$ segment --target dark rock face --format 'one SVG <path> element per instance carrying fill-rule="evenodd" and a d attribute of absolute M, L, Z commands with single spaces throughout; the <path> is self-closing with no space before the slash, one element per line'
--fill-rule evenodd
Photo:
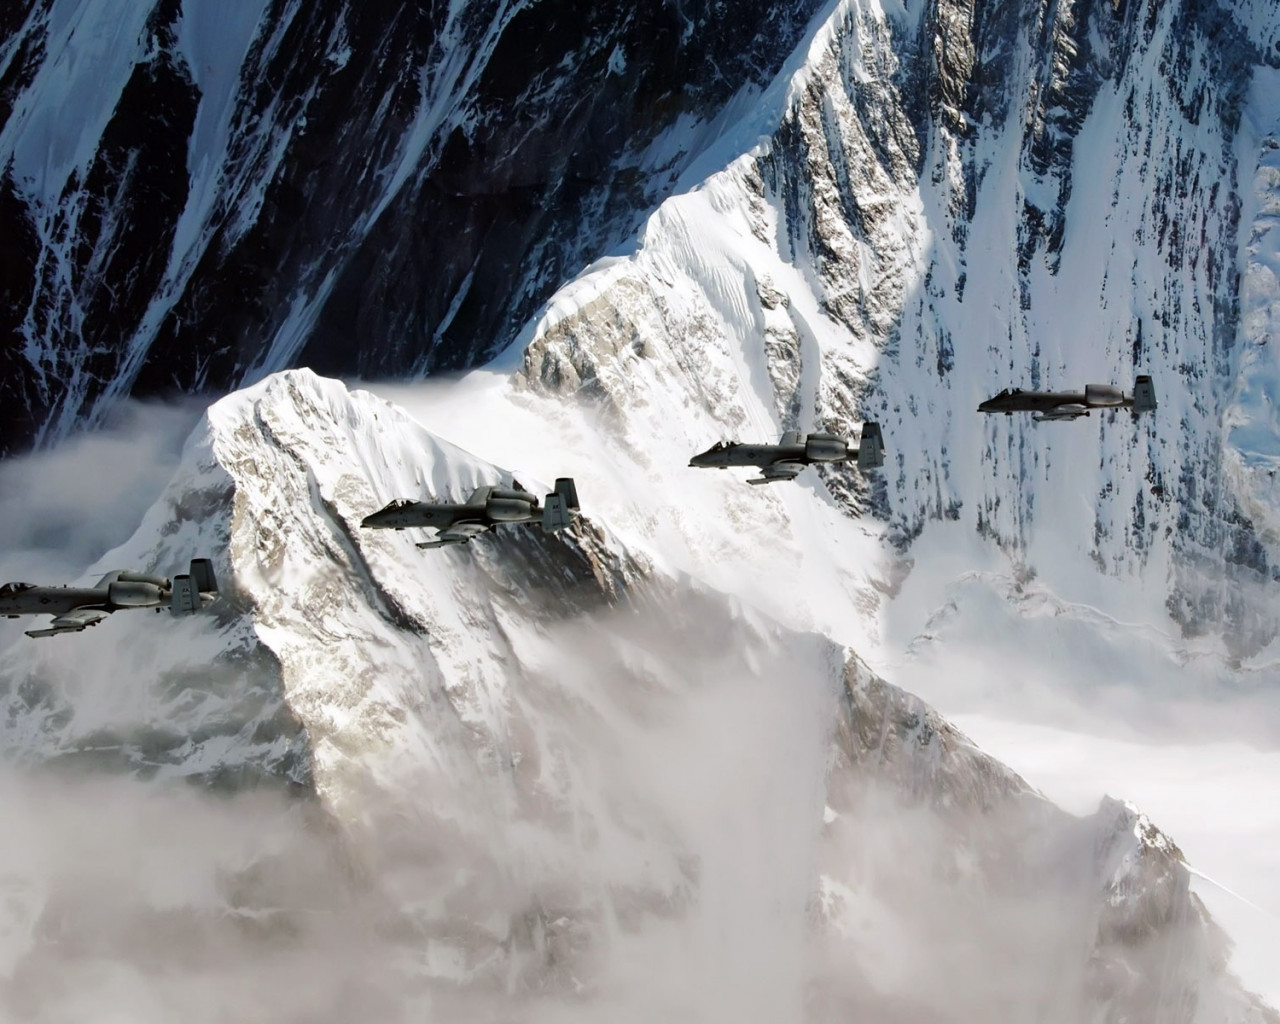
<path fill-rule="evenodd" d="M 782 247 L 787 260 L 812 271 L 828 315 L 881 353 L 874 380 L 829 359 L 819 415 L 838 423 L 873 417 L 894 437 L 930 424 L 929 456 L 904 466 L 875 512 L 890 520 L 904 550 L 928 523 L 977 504 L 977 529 L 1018 557 L 1027 550 L 1036 512 L 1035 480 L 1059 473 L 1043 436 L 992 428 L 981 455 L 988 469 L 978 498 L 948 456 L 950 398 L 976 370 L 982 382 L 1037 388 L 1076 376 L 1077 366 L 1096 365 L 1098 338 L 1118 379 L 1149 371 L 1190 397 L 1175 423 L 1167 400 L 1165 425 L 1141 424 L 1146 436 L 1101 454 L 1091 557 L 1105 573 L 1138 563 L 1170 543 L 1179 554 L 1169 580 L 1169 611 L 1189 634 L 1224 630 L 1234 657 L 1249 657 L 1275 636 L 1276 620 L 1255 597 L 1275 585 L 1278 570 L 1255 511 L 1241 506 L 1222 456 L 1223 399 L 1240 385 L 1240 242 L 1256 229 L 1241 220 L 1250 205 L 1250 126 L 1242 122 L 1256 70 L 1276 64 L 1265 16 L 1233 3 L 1085 2 L 936 0 L 909 17 L 852 15 L 836 30 L 863 64 L 855 76 L 833 59 L 809 79 L 760 164 L 771 200 L 785 212 Z M 1080 331 L 1059 326 L 1076 303 L 1105 312 Z M 919 194 L 926 202 L 915 241 L 902 216 Z"/>
<path fill-rule="evenodd" d="M 690 153 L 678 142 L 653 144 L 665 130 L 714 117 L 739 90 L 769 82 L 800 38 L 817 0 L 726 5 L 703 0 L 638 8 L 571 2 L 548 4 L 486 0 L 467 4 L 262 0 L 242 6 L 237 22 L 194 1 L 118 0 L 115 24 L 142 26 L 105 56 L 76 48 L 99 24 L 62 24 L 51 0 L 26 0 L 0 12 L 0 220 L 5 238 L 0 265 L 0 398 L 11 411 L 0 437 L 3 452 L 58 437 L 80 419 L 101 415 L 117 396 L 231 388 L 270 370 L 301 362 L 338 375 L 394 376 L 473 366 L 499 349 L 557 285 L 633 232 L 641 216 L 669 191 Z M 88 83 L 110 99 L 99 139 L 71 124 Z M 77 157 L 32 168 L 41 131 L 55 138 L 79 130 Z"/>

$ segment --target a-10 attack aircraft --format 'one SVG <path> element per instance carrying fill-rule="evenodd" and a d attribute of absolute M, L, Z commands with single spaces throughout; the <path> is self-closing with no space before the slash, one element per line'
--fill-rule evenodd
<path fill-rule="evenodd" d="M 853 447 L 844 439 L 825 432 L 809 433 L 807 437 L 796 431 L 785 432 L 778 445 L 756 445 L 733 442 L 721 442 L 690 459 L 689 467 L 700 468 L 758 467 L 762 476 L 747 481 L 756 485 L 785 480 L 793 480 L 808 464 L 853 461 L 864 471 L 881 467 L 884 463 L 884 451 L 882 435 L 878 423 L 868 422 L 863 425 L 859 446 Z"/>
<path fill-rule="evenodd" d="M 1056 420 L 1069 420 L 1088 415 L 1092 409 L 1132 408 L 1134 415 L 1156 409 L 1157 403 L 1151 376 L 1141 375 L 1136 378 L 1133 396 L 1125 395 L 1118 386 L 1087 384 L 1083 392 L 1041 392 L 1018 389 L 1004 391 L 979 405 L 978 412 L 1010 415 L 1014 412 L 1028 411 L 1039 414 L 1033 418 L 1037 422 Z"/>
<path fill-rule="evenodd" d="M 54 587 L 15 582 L 0 586 L 0 614 L 13 619 L 28 614 L 53 614 L 50 628 L 27 631 L 26 635 L 36 638 L 81 631 L 99 622 L 113 612 L 125 609 L 153 608 L 158 612 L 167 606 L 173 615 L 191 615 L 216 600 L 218 588 L 211 561 L 207 559 L 192 559 L 189 573 L 171 578 L 129 571 L 116 570 L 106 574 L 94 587 Z"/>
<path fill-rule="evenodd" d="M 455 503 L 403 500 L 393 501 L 382 509 L 364 518 L 362 527 L 378 529 L 435 528 L 438 532 L 434 540 L 416 544 L 420 549 L 467 543 L 475 537 L 504 523 L 540 522 L 545 532 L 554 533 L 571 525 L 572 517 L 580 508 L 574 481 L 570 478 L 559 478 L 541 506 L 535 495 L 525 490 L 514 480 L 512 488 L 485 486 L 477 488 L 464 504 Z"/>

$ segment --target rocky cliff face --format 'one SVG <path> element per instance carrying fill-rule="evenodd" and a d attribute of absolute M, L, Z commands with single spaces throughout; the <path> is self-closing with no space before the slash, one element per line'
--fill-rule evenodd
<path fill-rule="evenodd" d="M 238 803 L 251 783 L 285 784 L 316 816 L 242 835 L 237 814 L 195 813 L 211 850 L 181 887 L 110 858 L 111 901 L 80 897 L 96 877 L 70 856 L 4 862 L 11 928 L 0 930 L 9 1012 L 33 1017 L 54 975 L 93 987 L 165 961 L 156 933 L 220 952 L 212 982 L 247 1010 L 276 1005 L 245 949 L 353 1016 L 526 1014 L 531 1019 L 828 1019 L 1272 1020 L 1224 971 L 1224 943 L 1190 893 L 1178 848 L 1133 809 L 1109 802 L 1090 820 L 1068 818 L 851 653 L 878 649 L 881 611 L 911 569 L 912 545 L 936 524 L 956 524 L 1008 558 L 1018 585 L 1035 576 L 1043 608 L 1060 582 L 1104 578 L 1134 616 L 1220 637 L 1218 655 L 1264 679 L 1276 631 L 1274 354 L 1276 25 L 1270 3 L 837 3 L 804 35 L 806 11 L 769 8 L 703 68 L 715 19 L 678 5 L 601 26 L 598 11 L 552 26 L 538 6 L 460 6 L 412 12 L 264 3 L 235 18 L 199 5 L 28 3 L 6 10 L 0 73 L 7 330 L 18 440 L 51 439 L 126 393 L 229 386 L 298 360 L 341 372 L 411 373 L 472 362 L 516 339 L 500 370 L 416 393 L 414 414 L 302 371 L 275 376 L 212 407 L 164 496 L 104 563 L 164 570 L 214 552 L 228 595 L 215 614 L 177 622 L 121 614 L 84 636 L 10 646 L 3 665 L 5 747 L 34 767 L 77 761 L 139 775 L 223 783 Z M 572 472 L 589 517 L 565 537 L 511 528 L 462 550 L 418 552 L 406 536 L 361 532 L 359 518 L 394 497 L 462 494 L 515 473 L 529 487 Z M 772 491 L 684 468 L 688 454 L 728 432 L 754 440 L 793 426 L 851 432 L 866 418 L 882 422 L 892 461 L 878 477 L 830 467 Z M 1139 422 L 1117 414 L 1066 425 L 979 420 L 972 407 L 1001 386 L 1128 382 L 1139 370 L 1155 376 L 1162 408 Z M 134 1010 L 143 1019 L 208 1011 L 206 957 L 194 981 Z M 648 212 L 633 247 L 556 288 Z M 679 93 L 636 53 L 675 54 Z M 33 848 L 75 851 L 85 840 L 71 823 Z M 784 43 L 805 36 L 783 74 Z M 121 815 L 90 819 L 108 835 Z"/>
<path fill-rule="evenodd" d="M 1275 638 L 1275 534 L 1266 505 L 1280 441 L 1274 417 L 1258 396 L 1272 393 L 1278 367 L 1265 337 L 1274 288 L 1270 161 L 1274 141 L 1275 19 L 1259 9 L 1170 4 L 931 6 L 903 14 L 854 2 L 840 7 L 808 51 L 804 70 L 777 92 L 780 125 L 770 138 L 692 193 L 669 201 L 647 223 L 638 255 L 573 286 L 591 301 L 554 303 L 532 336 L 528 373 L 555 388 L 564 363 L 617 404 L 624 377 L 597 370 L 627 338 L 638 355 L 664 348 L 683 376 L 670 382 L 723 428 L 767 434 L 793 426 L 844 429 L 863 419 L 880 420 L 892 450 L 883 492 L 867 495 L 856 473 L 826 473 L 823 480 L 851 511 L 873 508 L 902 550 L 932 521 L 962 520 L 1034 572 L 1067 558 L 1091 561 L 1100 572 L 1154 593 L 1186 633 L 1218 636 L 1237 662 L 1251 658 Z M 1102 414 L 1073 426 L 978 417 L 977 402 L 1005 386 L 1078 388 L 1088 380 L 1129 383 L 1139 371 L 1154 375 L 1162 408 L 1144 419 Z M 703 373 L 722 350 L 730 357 L 725 372 Z M 1239 267 L 1250 280 L 1242 319 Z"/>
<path fill-rule="evenodd" d="M 643 261 L 614 305 L 622 334 L 657 311 L 689 368 L 713 332 L 757 354 L 762 429 L 878 418 L 901 443 L 885 494 L 859 495 L 857 479 L 833 483 L 853 510 L 871 500 L 903 547 L 931 521 L 962 518 L 1028 565 L 1044 561 L 1040 509 L 1087 494 L 1091 517 L 1053 538 L 1110 575 L 1160 577 L 1169 611 L 1189 633 L 1219 632 L 1238 661 L 1264 648 L 1278 627 L 1259 597 L 1276 584 L 1273 522 L 1267 510 L 1277 457 L 1276 426 L 1260 397 L 1274 391 L 1275 355 L 1259 339 L 1275 277 L 1268 222 L 1279 30 L 1267 3 L 1010 3 L 840 4 L 811 27 L 805 3 L 726 17 L 694 5 L 617 16 L 515 4 L 455 5 L 427 11 L 261 2 L 229 19 L 201 4 L 119 2 L 110 8 L 30 1 L 7 12 L 0 62 L 0 205 L 7 228 L 3 303 L 9 449 L 61 436 L 82 418 L 101 418 L 121 395 L 226 389 L 291 363 L 369 378 L 473 365 L 511 342 L 530 313 L 587 263 L 625 239 L 662 198 L 768 139 L 717 179 L 721 239 L 682 229 L 673 209 L 642 230 L 643 247 L 663 249 L 662 231 L 684 232 L 651 278 Z M 977 421 L 971 407 L 1005 385 L 1079 387 L 1086 379 L 1126 384 L 1137 371 L 1155 375 L 1163 411 L 1147 420 L 1045 429 Z M 1068 431 L 1097 445 L 1096 467 L 1054 444 Z M 705 293 L 701 299 L 670 294 L 677 277 Z M 727 428 L 743 414 L 722 402 L 714 415 Z"/>
<path fill-rule="evenodd" d="M 0 440 L 5 451 L 61 436 L 79 420 L 97 417 L 122 395 L 227 390 L 270 370 L 300 363 L 347 375 L 404 375 L 476 364 L 504 342 L 558 284 L 633 231 L 639 215 L 666 195 L 725 109 L 761 91 L 798 41 L 817 3 L 739 5 L 730 18 L 714 5 L 694 2 L 619 13 L 588 4 L 547 6 L 506 0 L 407 7 L 399 4 L 254 0 L 233 12 L 196 0 L 116 0 L 106 5 L 34 0 L 8 6 L 0 23 L 0 217 L 6 235 L 0 315 L 5 403 L 16 411 Z"/>

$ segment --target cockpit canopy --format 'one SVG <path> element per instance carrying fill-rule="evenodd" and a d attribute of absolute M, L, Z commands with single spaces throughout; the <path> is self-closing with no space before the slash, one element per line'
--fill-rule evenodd
<path fill-rule="evenodd" d="M 0 597 L 8 596 L 33 589 L 37 586 L 34 584 L 22 582 L 9 582 L 0 587 Z"/>

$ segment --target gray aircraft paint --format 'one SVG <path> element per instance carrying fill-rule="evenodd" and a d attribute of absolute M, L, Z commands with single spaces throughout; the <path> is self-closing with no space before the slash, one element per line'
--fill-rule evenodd
<path fill-rule="evenodd" d="M 217 599 L 218 587 L 210 559 L 193 559 L 189 572 L 172 578 L 124 570 L 116 570 L 108 573 L 92 587 L 59 587 L 13 582 L 0 586 L 0 615 L 11 618 L 37 614 L 49 614 L 54 616 L 48 629 L 27 631 L 28 636 L 38 638 L 79 631 L 96 624 L 113 612 L 129 609 L 149 608 L 160 611 L 167 607 L 173 615 L 193 614 Z"/>
<path fill-rule="evenodd" d="M 762 472 L 762 477 L 747 481 L 752 484 L 762 484 L 795 478 L 808 464 L 854 461 L 864 472 L 884 465 L 884 451 L 882 435 L 878 424 L 869 421 L 863 426 L 860 444 L 855 448 L 847 440 L 828 433 L 818 432 L 803 436 L 797 431 L 786 431 L 777 445 L 743 444 L 736 442 L 721 443 L 691 457 L 689 465 L 694 468 L 758 467 Z"/>
<path fill-rule="evenodd" d="M 435 528 L 438 532 L 435 539 L 417 544 L 421 549 L 468 543 L 473 538 L 502 524 L 540 522 L 545 532 L 553 533 L 568 527 L 579 508 L 576 486 L 571 478 L 558 478 L 553 491 L 540 503 L 537 496 L 515 484 L 513 488 L 485 486 L 476 489 L 465 503 L 397 500 L 363 518 L 362 527 L 376 529 Z"/>
<path fill-rule="evenodd" d="M 977 411 L 989 414 L 1023 412 L 1039 413 L 1034 417 L 1037 422 L 1052 420 L 1068 420 L 1088 415 L 1094 409 L 1132 409 L 1135 414 L 1151 411 L 1158 407 L 1151 377 L 1143 375 L 1136 377 L 1133 395 L 1125 395 L 1120 388 L 1112 385 L 1087 385 L 1082 392 L 1038 392 L 1019 389 L 1007 390 L 981 403 Z"/>

